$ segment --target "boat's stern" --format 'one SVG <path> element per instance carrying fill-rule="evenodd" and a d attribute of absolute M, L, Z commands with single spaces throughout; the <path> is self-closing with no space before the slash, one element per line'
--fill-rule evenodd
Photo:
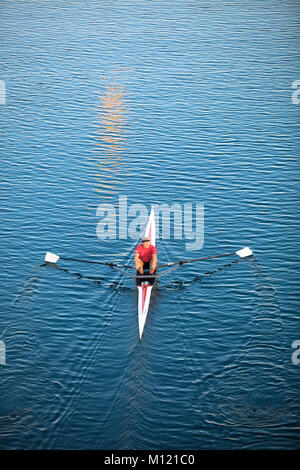
<path fill-rule="evenodd" d="M 146 321 L 149 308 L 151 294 L 152 288 L 154 286 L 148 285 L 141 285 L 143 286 L 138 286 L 138 313 L 139 331 L 140 339 L 141 339 Z"/>

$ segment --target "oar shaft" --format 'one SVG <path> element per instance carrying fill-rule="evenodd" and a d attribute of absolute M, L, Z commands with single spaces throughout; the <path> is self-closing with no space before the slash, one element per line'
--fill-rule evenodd
<path fill-rule="evenodd" d="M 95 264 L 104 265 L 112 267 L 116 267 L 114 266 L 128 268 L 133 268 L 133 266 L 123 265 L 118 265 L 111 262 L 103 262 L 90 260 L 86 260 L 73 258 L 64 257 L 60 257 L 60 259 L 69 261 L 73 261 L 77 262 Z"/>
<path fill-rule="evenodd" d="M 198 261 L 213 259 L 221 257 L 231 256 L 236 254 L 234 251 L 233 253 L 229 253 L 225 254 L 217 255 L 209 257 L 200 258 L 196 259 L 181 261 L 180 260 L 179 264 L 184 264 L 193 262 Z"/>
<path fill-rule="evenodd" d="M 200 261 L 212 259 L 229 256 L 235 255 L 236 253 L 234 252 L 232 253 L 230 253 L 218 255 L 207 257 L 194 259 L 190 260 L 186 260 L 177 262 L 169 263 L 157 266 L 160 268 L 161 267 L 165 267 L 174 265 L 178 264 L 180 265 L 198 261 Z"/>
<path fill-rule="evenodd" d="M 85 263 L 95 264 L 106 265 L 110 265 L 111 263 L 97 261 L 87 260 L 78 259 L 74 258 L 64 257 L 60 257 L 60 259 L 70 261 L 80 262 Z"/>

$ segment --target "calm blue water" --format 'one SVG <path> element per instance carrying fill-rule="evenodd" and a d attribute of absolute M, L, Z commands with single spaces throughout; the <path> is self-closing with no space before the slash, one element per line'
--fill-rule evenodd
<path fill-rule="evenodd" d="M 295 0 L 185 1 L 156 0 L 11 2 L 1 4 L 2 27 L 1 79 L 6 83 L 6 105 L 0 105 L 2 134 L 1 153 L 1 302 L 0 339 L 6 347 L 6 365 L 0 365 L 0 449 L 220 449 L 299 448 L 299 365 L 292 363 L 292 343 L 299 338 L 299 105 L 292 103 L 292 83 L 299 78 L 299 2 Z M 185 240 L 158 240 L 160 262 L 232 252 L 249 245 L 257 257 L 239 261 L 235 257 L 190 264 L 161 279 L 154 292 L 142 342 L 138 341 L 137 294 L 132 280 L 107 267 L 59 261 L 57 270 L 42 264 L 46 250 L 65 256 L 106 261 L 131 262 L 135 240 L 100 240 L 96 234 L 96 208 L 105 202 L 117 206 L 120 196 L 127 196 L 128 204 L 143 203 L 150 209 L 151 203 L 205 204 L 205 240 L 202 250 L 186 251 Z"/>

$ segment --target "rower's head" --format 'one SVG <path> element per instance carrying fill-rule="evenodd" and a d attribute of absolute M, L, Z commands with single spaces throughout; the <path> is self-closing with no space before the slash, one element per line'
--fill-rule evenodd
<path fill-rule="evenodd" d="M 150 246 L 150 242 L 149 237 L 143 237 L 142 240 L 142 244 L 144 248 L 148 248 Z"/>

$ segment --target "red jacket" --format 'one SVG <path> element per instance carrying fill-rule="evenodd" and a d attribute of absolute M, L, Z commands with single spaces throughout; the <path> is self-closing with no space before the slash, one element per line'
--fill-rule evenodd
<path fill-rule="evenodd" d="M 135 253 L 138 253 L 140 258 L 143 262 L 150 262 L 153 256 L 153 255 L 157 253 L 157 248 L 150 244 L 149 248 L 144 248 L 142 244 L 136 247 Z"/>

